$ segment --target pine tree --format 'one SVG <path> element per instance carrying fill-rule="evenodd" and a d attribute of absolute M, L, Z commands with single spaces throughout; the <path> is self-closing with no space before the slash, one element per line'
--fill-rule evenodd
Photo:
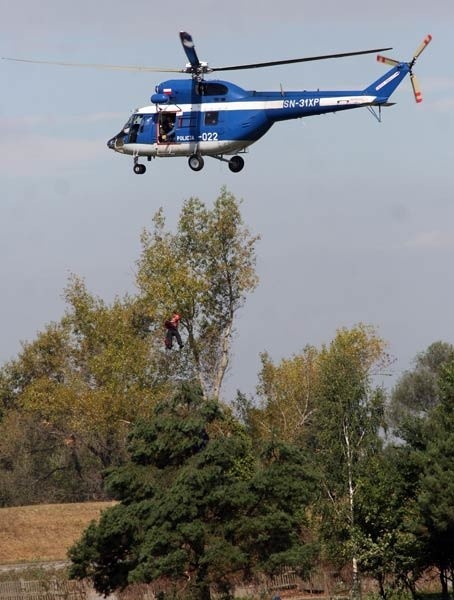
<path fill-rule="evenodd" d="M 132 582 L 149 582 L 164 578 L 185 587 L 186 595 L 201 600 L 209 600 L 212 588 L 228 593 L 234 576 L 251 577 L 258 573 L 274 573 L 284 565 L 292 565 L 304 570 L 310 566 L 311 547 L 304 542 L 302 526 L 306 507 L 309 501 L 311 485 L 304 457 L 298 449 L 287 444 L 270 443 L 259 457 L 253 457 L 250 441 L 243 428 L 217 402 L 205 400 L 200 389 L 185 384 L 172 399 L 158 404 L 153 419 L 137 423 L 129 438 L 130 464 L 110 470 L 107 481 L 110 491 L 121 503 L 103 513 L 98 525 L 91 525 L 70 552 L 72 577 L 91 577 L 98 592 L 107 594 Z"/>

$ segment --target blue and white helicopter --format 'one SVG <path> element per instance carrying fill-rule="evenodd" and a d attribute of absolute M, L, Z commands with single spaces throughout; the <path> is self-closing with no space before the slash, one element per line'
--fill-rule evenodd
<path fill-rule="evenodd" d="M 243 170 L 244 162 L 242 155 L 250 145 L 259 140 L 276 122 L 358 108 L 366 107 L 380 120 L 382 107 L 391 106 L 388 100 L 408 73 L 410 77 L 416 101 L 421 103 L 422 95 L 412 69 L 416 60 L 431 40 L 431 35 L 427 35 L 416 51 L 411 61 L 403 62 L 377 55 L 377 60 L 392 66 L 390 70 L 363 90 L 335 91 L 248 91 L 230 82 L 221 80 L 205 80 L 204 75 L 214 72 L 249 69 L 375 53 L 392 49 L 385 48 L 224 67 L 212 67 L 198 58 L 192 36 L 186 32 L 180 32 L 180 39 L 189 63 L 182 69 L 167 69 L 151 67 L 104 65 L 91 65 L 31 60 L 24 61 L 71 66 L 84 66 L 152 72 L 190 73 L 191 79 L 171 79 L 158 84 L 151 98 L 151 105 L 136 110 L 118 134 L 106 143 L 111 150 L 134 157 L 133 173 L 142 174 L 146 171 L 145 165 L 139 162 L 139 157 L 155 158 L 183 156 L 188 157 L 189 168 L 199 172 L 204 166 L 204 155 L 228 162 L 229 169 L 235 173 Z M 375 106 L 379 111 L 379 115 L 374 111 Z"/>

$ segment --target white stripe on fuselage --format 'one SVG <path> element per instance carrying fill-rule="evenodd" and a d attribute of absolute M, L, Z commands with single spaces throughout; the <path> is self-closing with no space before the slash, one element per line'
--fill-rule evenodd
<path fill-rule="evenodd" d="M 336 97 L 320 98 L 320 106 L 323 107 L 331 106 L 354 105 L 365 105 L 370 104 L 374 102 L 376 98 L 375 96 L 344 96 L 340 97 Z"/>
<path fill-rule="evenodd" d="M 263 101 L 259 102 L 253 101 L 249 102 L 245 101 L 219 102 L 213 103 L 177 104 L 164 105 L 157 111 L 155 106 L 147 106 L 137 110 L 138 113 L 173 112 L 175 112 L 175 108 L 178 108 L 178 113 L 182 113 L 195 111 L 196 112 L 227 111 L 253 110 L 276 109 L 283 109 L 283 100 L 277 100 L 275 101 Z"/>
<path fill-rule="evenodd" d="M 283 109 L 284 100 L 294 99 L 298 102 L 298 97 L 292 96 L 277 100 L 253 101 L 237 101 L 227 102 L 184 104 L 172 104 L 161 106 L 159 110 L 153 105 L 140 108 L 135 112 L 148 114 L 159 112 L 176 112 L 180 114 L 193 111 L 198 112 L 225 111 L 242 111 L 246 110 L 253 111 L 262 110 Z M 364 105 L 374 103 L 376 96 L 355 95 L 350 96 L 341 96 L 323 97 L 317 98 L 320 107 L 324 107 L 346 105 Z M 301 100 L 308 98 L 301 94 Z"/>

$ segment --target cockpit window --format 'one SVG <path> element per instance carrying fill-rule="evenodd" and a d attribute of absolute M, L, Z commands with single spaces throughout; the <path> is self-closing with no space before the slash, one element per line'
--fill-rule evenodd
<path fill-rule="evenodd" d="M 141 132 L 143 132 L 146 127 L 153 122 L 154 116 L 153 114 L 143 114 L 142 117 L 140 129 Z"/>
<path fill-rule="evenodd" d="M 125 124 L 122 129 L 123 131 L 127 132 L 131 126 L 132 124 L 134 115 L 131 115 L 131 116 Z"/>
<path fill-rule="evenodd" d="M 137 113 L 132 115 L 131 119 L 128 121 L 127 125 L 129 124 L 129 143 L 136 143 L 138 134 L 143 132 L 145 124 L 151 119 L 152 119 L 152 115 L 148 115 L 140 113 Z M 126 130 L 125 133 L 128 133 Z"/>

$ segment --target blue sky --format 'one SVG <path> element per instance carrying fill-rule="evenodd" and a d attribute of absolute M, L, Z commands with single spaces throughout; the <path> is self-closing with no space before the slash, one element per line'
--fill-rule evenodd
<path fill-rule="evenodd" d="M 2 284 L 0 362 L 10 359 L 50 321 L 59 320 L 65 308 L 61 295 L 71 272 L 85 278 L 89 290 L 108 301 L 134 290 L 135 263 L 140 253 L 139 234 L 162 205 L 171 227 L 175 224 L 183 201 L 193 195 L 210 204 L 224 185 L 243 201 L 243 217 L 252 231 L 263 236 L 258 246 L 259 286 L 239 315 L 231 369 L 225 385 L 225 396 L 230 399 L 237 388 L 252 394 L 257 382 L 260 352 L 267 350 L 276 361 L 312 344 L 330 342 L 337 328 L 363 322 L 374 325 L 389 344 L 395 377 L 410 366 L 412 358 L 438 338 L 454 344 L 454 197 L 454 82 L 452 30 L 454 3 L 446 1 L 384 0 L 376 5 L 355 0 L 323 2 L 250 0 L 241 6 L 202 1 L 165 3 L 112 1 L 1 0 L 0 55 L 47 60 L 182 67 L 186 61 L 177 33 L 183 29 L 193 33 L 199 58 L 215 66 L 280 59 L 393 45 L 389 56 L 408 61 L 427 32 L 434 38 L 415 66 L 425 101 L 416 106 L 408 78 L 392 98 L 398 105 L 386 110 L 379 125 L 366 109 L 279 124 L 249 150 L 243 172 L 234 175 L 221 163 L 207 158 L 203 172 L 190 172 L 185 158 L 154 160 L 143 177 L 132 174 L 132 160 L 108 150 L 105 142 L 118 131 L 135 107 L 147 105 L 155 85 L 167 75 L 75 69 L 0 61 L 0 173 L 2 188 L 0 207 L 0 276 Z M 226 78 L 248 89 L 361 89 L 379 77 L 385 69 L 371 56 L 226 74 Z"/>

